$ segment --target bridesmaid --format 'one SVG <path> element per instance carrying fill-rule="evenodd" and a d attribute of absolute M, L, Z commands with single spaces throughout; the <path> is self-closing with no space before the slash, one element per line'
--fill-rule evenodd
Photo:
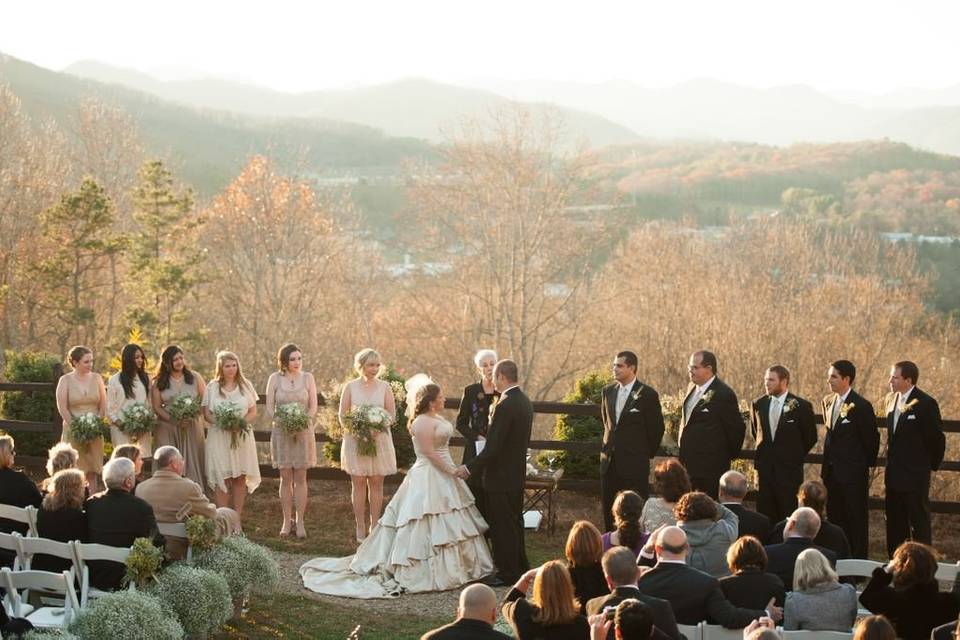
<path fill-rule="evenodd" d="M 124 346 L 121 353 L 121 370 L 110 378 L 107 384 L 107 416 L 111 423 L 110 431 L 113 448 L 132 442 L 116 425 L 120 418 L 122 410 L 128 405 L 139 402 L 149 405 L 148 397 L 149 381 L 146 371 L 147 361 L 144 351 L 139 345 L 130 343 Z M 152 434 L 144 434 L 138 438 L 137 445 L 141 452 L 141 457 L 152 458 Z"/>
<path fill-rule="evenodd" d="M 396 473 L 397 469 L 395 452 L 390 431 L 375 435 L 376 452 L 375 456 L 361 456 L 357 450 L 357 440 L 345 427 L 345 415 L 351 410 L 362 405 L 372 405 L 384 408 L 391 415 L 391 422 L 396 416 L 395 400 L 390 385 L 378 377 L 382 371 L 380 355 L 374 349 L 366 348 L 355 354 L 354 365 L 358 377 L 345 385 L 341 394 L 338 416 L 340 424 L 344 427 L 340 462 L 341 468 L 351 476 L 352 486 L 351 496 L 356 524 L 356 540 L 361 543 L 380 517 L 382 509 L 384 476 Z M 365 517 L 368 493 L 370 509 L 369 520 Z"/>
<path fill-rule="evenodd" d="M 57 408 L 63 422 L 62 442 L 69 442 L 80 455 L 76 466 L 83 471 L 91 493 L 96 493 L 99 489 L 99 477 L 103 467 L 103 437 L 98 438 L 91 442 L 84 444 L 69 440 L 69 424 L 73 418 L 89 413 L 93 413 L 102 418 L 106 416 L 106 393 L 102 377 L 93 372 L 93 352 L 85 346 L 75 346 L 69 351 L 68 358 L 72 371 L 64 375 L 59 379 L 56 391 Z"/>
<path fill-rule="evenodd" d="M 499 396 L 493 383 L 493 368 L 499 358 L 494 350 L 484 349 L 475 353 L 474 360 L 480 378 L 479 382 L 468 385 L 464 388 L 456 421 L 456 429 L 467 439 L 463 452 L 462 464 L 467 465 L 477 454 L 476 443 L 485 441 L 489 424 L 489 412 L 492 405 Z M 466 481 L 474 496 L 476 505 L 483 516 L 487 520 L 486 497 L 482 485 L 482 478 L 480 474 L 475 474 Z"/>
<path fill-rule="evenodd" d="M 231 448 L 231 434 L 215 426 L 208 430 L 205 453 L 206 478 L 208 486 L 214 490 L 214 501 L 218 507 L 231 507 L 241 516 L 247 493 L 251 493 L 259 486 L 261 479 L 256 444 L 252 433 L 247 433 L 246 437 L 240 438 L 237 448 Z M 217 357 L 215 378 L 206 387 L 202 403 L 204 420 L 215 425 L 215 411 L 218 404 L 230 402 L 246 410 L 244 418 L 250 424 L 256 417 L 257 394 L 253 386 L 242 374 L 238 356 L 228 351 L 219 351 Z"/>
<path fill-rule="evenodd" d="M 151 403 L 158 416 L 158 424 L 155 436 L 156 448 L 168 445 L 176 447 L 184 458 L 184 476 L 192 480 L 202 487 L 206 487 L 206 479 L 204 467 L 205 449 L 203 420 L 200 415 L 195 419 L 186 419 L 183 424 L 174 423 L 166 408 L 178 396 L 185 395 L 193 399 L 199 404 L 204 396 L 206 385 L 202 375 L 188 368 L 182 349 L 175 344 L 166 347 L 162 353 L 160 366 L 151 388 Z"/>
<path fill-rule="evenodd" d="M 308 488 L 307 481 L 307 469 L 317 465 L 317 455 L 313 421 L 318 410 L 317 389 L 313 375 L 302 370 L 303 357 L 299 347 L 293 344 L 286 344 L 278 351 L 278 372 L 271 373 L 266 390 L 266 415 L 272 420 L 277 406 L 292 403 L 300 404 L 310 419 L 308 429 L 293 436 L 289 435 L 274 423 L 271 432 L 271 455 L 273 467 L 280 470 L 280 495 L 283 518 L 280 537 L 289 536 L 295 524 L 297 538 L 306 538 L 305 521 Z"/>

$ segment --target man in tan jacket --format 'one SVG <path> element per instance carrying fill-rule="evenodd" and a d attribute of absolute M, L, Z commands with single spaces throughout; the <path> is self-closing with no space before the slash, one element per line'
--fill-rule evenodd
<path fill-rule="evenodd" d="M 157 449 L 154 454 L 155 469 L 151 478 L 140 483 L 136 488 L 135 495 L 151 505 L 158 523 L 174 523 L 183 521 L 191 515 L 200 515 L 216 521 L 220 537 L 242 532 L 239 516 L 235 510 L 226 507 L 218 508 L 207 499 L 199 485 L 193 481 L 182 476 L 185 467 L 184 458 L 174 446 L 164 446 Z M 186 555 L 187 539 L 166 536 L 167 543 L 166 548 L 169 557 L 180 560 Z"/>

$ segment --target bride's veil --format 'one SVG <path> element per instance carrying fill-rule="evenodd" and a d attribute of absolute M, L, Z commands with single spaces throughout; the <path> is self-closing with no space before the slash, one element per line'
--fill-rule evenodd
<path fill-rule="evenodd" d="M 404 386 L 406 393 L 406 402 L 407 404 L 406 413 L 408 420 L 412 420 L 416 405 L 416 397 L 419 390 L 428 384 L 433 383 L 432 379 L 424 373 L 417 373 L 405 382 Z"/>

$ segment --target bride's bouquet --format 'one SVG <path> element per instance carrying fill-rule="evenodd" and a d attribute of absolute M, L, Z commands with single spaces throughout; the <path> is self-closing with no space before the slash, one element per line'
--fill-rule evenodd
<path fill-rule="evenodd" d="M 84 449 L 88 449 L 91 442 L 102 436 L 103 434 L 104 421 L 97 415 L 91 412 L 73 418 L 69 424 L 68 429 L 68 438 Z"/>
<path fill-rule="evenodd" d="M 364 456 L 375 456 L 377 452 L 376 443 L 374 439 L 377 433 L 386 433 L 393 422 L 390 414 L 382 407 L 370 405 L 359 405 L 344 415 L 344 421 L 346 430 L 358 440 L 358 454 Z"/>
<path fill-rule="evenodd" d="M 247 434 L 253 430 L 244 418 L 245 412 L 237 404 L 230 402 L 225 402 L 217 405 L 214 410 L 215 425 L 219 428 L 231 434 L 231 448 L 234 449 L 238 448 L 240 439 L 245 439 Z"/>
<path fill-rule="evenodd" d="M 121 410 L 119 418 L 117 422 L 118 427 L 131 441 L 135 443 L 142 437 L 147 434 L 151 434 L 156 426 L 157 422 L 156 414 L 144 402 L 134 402 L 126 406 Z"/>
<path fill-rule="evenodd" d="M 307 429 L 309 425 L 309 417 L 301 404 L 294 402 L 282 404 L 277 406 L 274 414 L 274 422 L 283 432 L 290 436 L 296 436 Z"/>
<path fill-rule="evenodd" d="M 181 430 L 184 431 L 189 423 L 197 418 L 200 413 L 201 406 L 197 399 L 187 394 L 179 394 L 165 407 L 172 421 L 177 423 Z"/>

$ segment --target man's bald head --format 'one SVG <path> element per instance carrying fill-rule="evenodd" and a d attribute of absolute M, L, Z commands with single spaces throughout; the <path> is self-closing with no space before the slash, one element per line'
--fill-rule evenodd
<path fill-rule="evenodd" d="M 655 546 L 658 556 L 670 559 L 681 559 L 685 558 L 688 548 L 686 533 L 680 527 L 674 526 L 670 526 L 662 529 L 655 544 Z"/>
<path fill-rule="evenodd" d="M 813 539 L 817 536 L 821 525 L 821 519 L 814 509 L 807 507 L 800 507 L 792 513 L 787 522 L 784 531 L 784 538 L 795 537 L 801 537 Z"/>
<path fill-rule="evenodd" d="M 468 586 L 461 591 L 458 609 L 458 618 L 479 620 L 493 625 L 497 616 L 497 598 L 493 589 L 483 584 L 477 583 Z"/>
<path fill-rule="evenodd" d="M 722 475 L 719 482 L 719 494 L 720 502 L 741 502 L 745 498 L 748 491 L 748 482 L 746 476 L 735 470 L 729 470 Z"/>

